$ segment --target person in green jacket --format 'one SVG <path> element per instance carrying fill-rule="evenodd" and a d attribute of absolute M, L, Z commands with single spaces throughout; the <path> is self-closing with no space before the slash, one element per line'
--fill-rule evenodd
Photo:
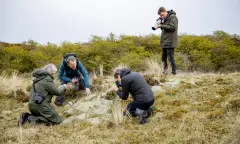
<path fill-rule="evenodd" d="M 19 119 L 18 122 L 18 126 L 23 126 L 23 125 L 27 120 L 31 125 L 42 124 L 49 125 L 53 125 L 61 123 L 63 121 L 62 119 L 51 105 L 51 102 L 53 95 L 61 95 L 64 91 L 66 89 L 66 85 L 62 85 L 58 87 L 54 84 L 53 80 L 56 76 L 57 70 L 56 66 L 52 64 L 48 64 L 42 69 L 38 69 L 33 72 L 33 87 L 31 91 L 28 105 L 29 111 L 32 113 L 30 114 L 26 112 L 25 112 L 21 114 Z M 35 97 L 38 93 L 39 94 L 44 98 L 42 102 L 40 104 L 36 102 Z"/>
<path fill-rule="evenodd" d="M 158 15 L 161 17 L 162 21 L 157 27 L 158 29 L 159 27 L 162 31 L 160 41 L 160 46 L 162 49 L 162 60 L 164 68 L 164 74 L 167 74 L 168 65 L 167 62 L 167 58 L 170 60 L 172 68 L 172 74 L 176 74 L 176 64 L 174 58 L 174 50 L 177 46 L 178 42 L 178 19 L 175 12 L 173 10 L 167 11 L 166 10 L 164 7 L 160 7 L 158 11 Z"/>

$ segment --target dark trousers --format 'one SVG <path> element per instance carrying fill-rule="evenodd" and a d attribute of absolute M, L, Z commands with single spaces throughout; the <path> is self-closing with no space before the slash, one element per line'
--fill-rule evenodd
<path fill-rule="evenodd" d="M 154 100 L 151 101 L 146 103 L 138 103 L 134 101 L 130 102 L 127 107 L 127 109 L 131 115 L 135 117 L 136 116 L 135 113 L 136 109 L 138 108 L 142 110 L 147 110 L 154 104 Z"/>
<path fill-rule="evenodd" d="M 83 79 L 79 79 L 79 82 L 75 84 L 75 91 L 84 90 L 85 90 L 85 84 Z M 64 101 L 63 96 L 57 96 L 55 102 L 56 105 L 62 105 L 63 101 Z M 63 81 L 61 81 L 60 85 L 67 84 L 67 82 Z"/>
<path fill-rule="evenodd" d="M 171 64 L 172 68 L 172 74 L 176 74 L 176 66 L 174 58 L 174 48 L 163 48 L 162 51 L 162 60 L 164 68 L 164 73 L 167 73 L 168 66 L 167 59 L 168 58 Z"/>

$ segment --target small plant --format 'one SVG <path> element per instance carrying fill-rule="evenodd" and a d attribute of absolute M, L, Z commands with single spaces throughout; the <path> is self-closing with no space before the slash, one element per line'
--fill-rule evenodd
<path fill-rule="evenodd" d="M 115 99 L 113 102 L 111 111 L 112 109 L 112 116 L 114 124 L 118 125 L 123 123 L 124 122 L 123 109 L 121 104 L 121 100 L 119 98 L 115 98 Z"/>

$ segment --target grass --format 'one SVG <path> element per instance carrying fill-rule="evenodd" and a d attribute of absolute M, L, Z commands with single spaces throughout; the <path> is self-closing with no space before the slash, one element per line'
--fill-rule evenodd
<path fill-rule="evenodd" d="M 154 115 L 148 119 L 148 123 L 144 125 L 140 125 L 137 119 L 128 117 L 124 118 L 120 116 L 116 116 L 111 120 L 107 120 L 98 125 L 93 125 L 87 122 L 81 121 L 77 121 L 70 124 L 50 127 L 42 126 L 38 126 L 32 127 L 26 124 L 21 130 L 16 127 L 17 119 L 20 113 L 27 110 L 27 103 L 20 102 L 15 99 L 11 99 L 2 92 L 0 98 L 1 103 L 0 107 L 1 111 L 0 116 L 0 143 L 91 143 L 165 143 L 195 144 L 210 143 L 235 144 L 240 143 L 239 133 L 240 131 L 240 116 L 239 112 L 240 104 L 240 92 L 236 89 L 240 88 L 240 73 L 218 74 L 193 72 L 195 73 L 180 73 L 175 76 L 167 76 L 164 80 L 167 82 L 172 79 L 176 79 L 180 80 L 180 84 L 173 88 L 163 87 L 165 91 L 155 94 Z M 121 113 L 121 104 L 124 108 L 128 102 L 124 101 L 120 102 L 118 101 L 112 110 L 115 115 Z M 160 80 L 162 75 L 157 75 Z M 62 112 L 61 108 L 56 111 Z M 118 121 L 117 126 L 114 121 Z"/>

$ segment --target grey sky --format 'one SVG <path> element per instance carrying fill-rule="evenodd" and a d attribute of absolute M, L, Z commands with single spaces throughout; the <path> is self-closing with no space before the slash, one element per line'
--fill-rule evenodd
<path fill-rule="evenodd" d="M 160 34 L 160 30 L 153 32 L 150 27 L 155 24 L 155 20 L 158 18 L 157 11 L 160 6 L 165 6 L 168 10 L 173 9 L 177 14 L 179 21 L 179 33 L 196 34 L 209 34 L 216 30 L 223 30 L 232 34 L 240 34 L 240 21 L 239 17 L 240 11 L 240 0 L 0 0 L 0 41 L 13 42 L 21 42 L 31 39 L 41 43 L 51 42 L 58 44 L 63 41 L 78 42 L 87 42 L 92 35 L 107 37 L 111 31 L 118 36 L 122 34 L 131 35 L 135 35 Z"/>

